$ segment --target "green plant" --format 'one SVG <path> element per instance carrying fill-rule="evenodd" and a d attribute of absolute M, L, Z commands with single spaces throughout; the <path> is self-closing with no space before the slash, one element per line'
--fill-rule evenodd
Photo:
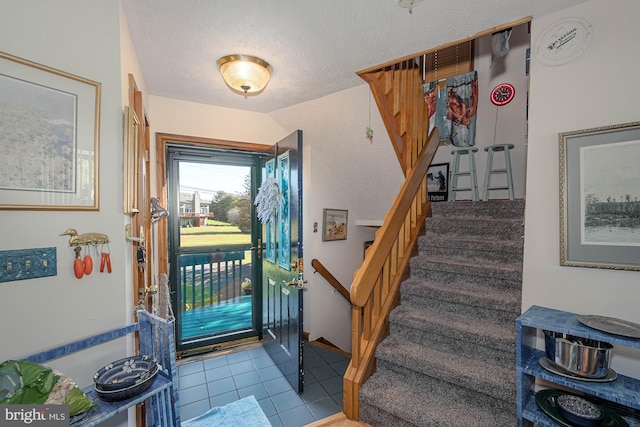
<path fill-rule="evenodd" d="M 246 292 L 251 291 L 252 287 L 252 284 L 250 279 L 248 278 L 244 278 L 241 284 L 241 289 Z"/>

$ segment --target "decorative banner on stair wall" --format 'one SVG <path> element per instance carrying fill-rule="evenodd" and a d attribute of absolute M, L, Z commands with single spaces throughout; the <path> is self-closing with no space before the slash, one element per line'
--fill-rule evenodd
<path fill-rule="evenodd" d="M 475 145 L 475 128 L 478 99 L 478 88 L 477 71 L 467 73 L 447 78 L 445 91 L 440 90 L 438 81 L 426 83 L 423 87 L 425 100 L 428 104 L 429 124 L 429 133 L 434 126 L 438 126 L 440 133 L 440 140 L 458 147 L 470 147 Z"/>
<path fill-rule="evenodd" d="M 478 101 L 478 90 L 477 71 L 471 72 L 448 78 L 447 79 L 447 113 L 446 118 L 447 130 L 453 145 L 459 147 L 470 147 L 475 145 L 475 132 L 476 116 Z"/>
<path fill-rule="evenodd" d="M 438 126 L 440 133 L 440 140 L 444 142 L 450 142 L 450 139 L 446 130 L 446 113 L 447 109 L 446 100 L 446 90 L 441 90 L 438 80 L 433 82 L 425 83 L 423 86 L 425 102 L 428 104 L 428 124 L 429 122 L 428 134 L 430 134 L 434 127 Z"/>

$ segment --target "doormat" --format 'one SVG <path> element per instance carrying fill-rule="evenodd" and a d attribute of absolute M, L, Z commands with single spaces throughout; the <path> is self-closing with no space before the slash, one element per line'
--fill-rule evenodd
<path fill-rule="evenodd" d="M 241 426 L 264 427 L 271 427 L 271 425 L 254 396 L 252 395 L 221 407 L 215 407 L 197 417 L 182 422 L 181 427 L 217 427 Z"/>

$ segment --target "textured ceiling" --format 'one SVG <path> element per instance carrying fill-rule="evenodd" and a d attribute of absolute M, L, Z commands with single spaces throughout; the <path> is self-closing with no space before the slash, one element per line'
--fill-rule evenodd
<path fill-rule="evenodd" d="M 587 0 L 425 0 L 411 11 L 398 5 L 398 0 L 122 0 L 148 94 L 225 107 L 266 113 L 350 88 L 363 83 L 355 72 L 398 58 L 470 36 L 484 30 L 528 16 L 537 17 Z M 229 54 L 247 54 L 261 57 L 272 65 L 274 70 L 270 83 L 260 95 L 243 96 L 233 92 L 226 86 L 217 69 L 216 59 Z"/>

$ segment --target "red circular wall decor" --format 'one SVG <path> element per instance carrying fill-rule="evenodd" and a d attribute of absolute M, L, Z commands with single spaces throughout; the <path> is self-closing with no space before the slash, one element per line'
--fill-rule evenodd
<path fill-rule="evenodd" d="M 491 93 L 491 102 L 499 107 L 508 103 L 513 99 L 515 94 L 515 90 L 512 84 L 504 83 L 500 84 L 493 89 Z"/>

